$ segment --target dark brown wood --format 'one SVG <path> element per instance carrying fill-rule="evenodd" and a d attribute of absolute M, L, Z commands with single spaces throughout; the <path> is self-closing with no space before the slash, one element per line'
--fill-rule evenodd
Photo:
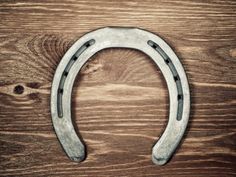
<path fill-rule="evenodd" d="M 198 176 L 219 177 L 236 175 L 236 1 L 199 1 L 195 0 L 175 1 L 128 1 L 124 0 L 114 1 L 61 1 L 6 0 L 0 2 L 0 143 L 0 176 L 131 176 Z M 168 94 L 166 84 L 160 72 L 147 56 L 137 51 L 125 49 L 117 49 L 105 50 L 97 54 L 80 72 L 73 90 L 73 110 L 74 120 L 79 132 L 86 144 L 88 156 L 84 162 L 79 164 L 72 162 L 67 158 L 60 145 L 53 130 L 50 114 L 50 87 L 55 70 L 61 58 L 69 47 L 81 36 L 87 32 L 103 26 L 131 26 L 143 28 L 156 33 L 165 39 L 169 43 L 180 58 L 188 76 L 191 90 L 191 113 L 189 125 L 182 144 L 170 162 L 165 166 L 155 166 L 151 161 L 151 148 L 165 128 L 168 117 Z"/>

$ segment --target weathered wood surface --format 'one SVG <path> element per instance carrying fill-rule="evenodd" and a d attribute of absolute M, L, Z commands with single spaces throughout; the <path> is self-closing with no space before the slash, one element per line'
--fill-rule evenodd
<path fill-rule="evenodd" d="M 73 0 L 65 1 L 1 0 L 0 5 L 0 136 L 0 176 L 154 176 L 198 176 L 219 177 L 236 175 L 236 1 L 137 1 L 79 1 Z M 87 160 L 79 164 L 70 161 L 63 151 L 54 133 L 51 120 L 49 107 L 51 82 L 58 63 L 65 52 L 80 36 L 89 31 L 104 26 L 136 26 L 155 32 L 165 39 L 173 48 L 181 60 L 189 79 L 192 99 L 190 122 L 183 143 L 167 166 L 155 166 L 151 161 L 151 147 L 164 130 L 168 117 L 168 94 L 165 82 L 160 72 L 144 54 L 133 50 L 123 49 L 104 50 L 96 55 L 93 60 L 86 65 L 80 74 L 74 87 L 73 106 L 74 119 L 87 146 L 88 152 Z"/>

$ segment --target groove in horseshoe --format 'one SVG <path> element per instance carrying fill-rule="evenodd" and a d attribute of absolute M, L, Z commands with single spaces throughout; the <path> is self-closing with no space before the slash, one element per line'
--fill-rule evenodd
<path fill-rule="evenodd" d="M 177 99 L 178 101 L 177 116 L 176 118 L 179 122 L 182 118 L 183 108 L 183 99 L 184 99 L 183 95 L 183 91 L 180 77 L 179 76 L 176 69 L 168 55 L 166 54 L 160 46 L 151 40 L 150 40 L 147 42 L 149 46 L 150 46 L 159 53 L 164 60 L 165 62 L 168 66 L 173 75 L 176 85 L 178 93 Z"/>
<path fill-rule="evenodd" d="M 96 40 L 92 39 L 82 45 L 72 57 L 66 67 L 62 74 L 58 89 L 57 98 L 57 103 L 58 117 L 61 118 L 63 117 L 62 99 L 64 88 L 65 81 L 70 70 L 73 65 L 80 55 L 88 48 L 96 42 L 94 41 Z"/>

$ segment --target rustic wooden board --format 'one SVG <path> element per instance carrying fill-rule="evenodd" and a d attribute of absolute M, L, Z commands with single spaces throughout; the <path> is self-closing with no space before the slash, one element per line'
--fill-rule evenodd
<path fill-rule="evenodd" d="M 236 1 L 199 1 L 195 0 L 175 1 L 128 1 L 124 0 L 114 1 L 65 1 L 1 0 L 0 5 L 0 136 L 0 176 L 131 176 L 198 176 L 219 177 L 236 175 Z M 104 26 L 133 26 L 147 29 L 158 34 L 168 42 L 179 56 L 189 78 L 192 99 L 190 122 L 182 144 L 170 162 L 165 166 L 155 166 L 151 161 L 151 147 L 164 130 L 168 117 L 168 94 L 166 84 L 160 72 L 150 60 L 143 54 L 137 51 L 125 49 L 119 49 L 105 50 L 99 53 L 83 68 L 78 77 L 73 92 L 73 110 L 74 120 L 87 146 L 88 155 L 86 160 L 79 164 L 72 162 L 67 158 L 55 136 L 52 125 L 49 106 L 50 98 L 50 88 L 54 72 L 61 58 L 66 51 L 80 36 L 89 31 Z"/>

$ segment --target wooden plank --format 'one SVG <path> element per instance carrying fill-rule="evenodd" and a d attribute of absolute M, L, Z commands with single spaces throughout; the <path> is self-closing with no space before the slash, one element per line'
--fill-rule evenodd
<path fill-rule="evenodd" d="M 236 170 L 236 91 L 236 1 L 230 1 L 124 1 L 67 1 L 39 1 L 25 0 L 17 1 L 10 0 L 0 2 L 0 121 L 0 176 L 199 176 L 236 176 Z M 78 164 L 70 161 L 65 155 L 54 133 L 51 120 L 49 107 L 51 82 L 57 65 L 68 48 L 81 36 L 88 31 L 101 27 L 102 26 L 134 26 L 144 28 L 160 35 L 171 45 L 183 64 L 189 79 L 191 91 L 191 113 L 189 125 L 182 144 L 170 162 L 165 166 L 155 166 L 151 161 L 151 148 L 163 131 L 168 120 L 168 94 L 166 84 L 160 72 L 147 56 L 137 51 L 126 49 L 109 49 L 96 54 L 80 73 L 74 86 L 73 93 L 73 111 L 74 121 L 87 146 L 87 159 L 82 163 Z"/>

